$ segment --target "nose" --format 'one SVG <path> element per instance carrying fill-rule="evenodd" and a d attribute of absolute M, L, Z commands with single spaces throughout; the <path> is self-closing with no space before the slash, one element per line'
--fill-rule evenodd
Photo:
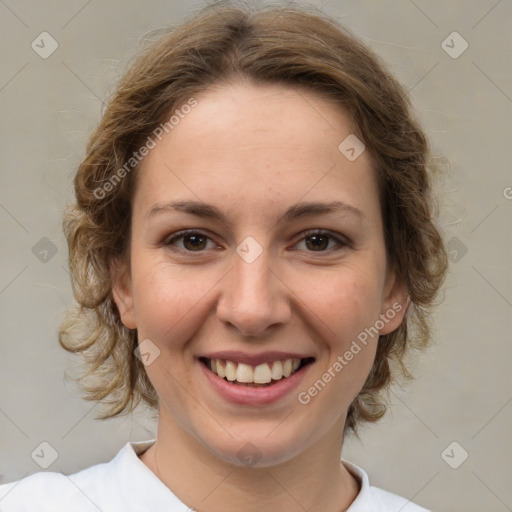
<path fill-rule="evenodd" d="M 236 253 L 234 257 L 234 266 L 223 281 L 223 286 L 217 307 L 217 315 L 218 319 L 231 327 L 236 329 L 245 336 L 263 336 L 280 324 L 284 324 L 289 321 L 291 314 L 289 299 L 289 289 L 283 282 L 275 268 L 271 268 L 267 255 L 269 251 L 265 251 L 254 261 L 249 263 Z"/>

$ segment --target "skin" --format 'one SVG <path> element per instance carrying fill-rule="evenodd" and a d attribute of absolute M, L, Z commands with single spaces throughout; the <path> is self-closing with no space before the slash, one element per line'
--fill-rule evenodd
<path fill-rule="evenodd" d="M 197 97 L 198 105 L 144 158 L 133 200 L 130 264 L 121 264 L 116 275 L 113 293 L 125 326 L 138 329 L 139 342 L 149 338 L 161 354 L 145 369 L 160 398 L 157 442 L 139 458 L 188 506 L 209 512 L 239 510 L 294 511 L 301 509 L 326 512 L 345 510 L 359 493 L 358 482 L 339 461 L 347 409 L 365 382 L 376 354 L 376 336 L 306 406 L 298 402 L 297 394 L 308 389 L 346 351 L 357 336 L 398 303 L 403 309 L 379 331 L 384 335 L 398 328 L 406 311 L 407 290 L 387 269 L 384 235 L 376 182 L 367 150 L 351 163 L 337 147 L 354 130 L 346 113 L 316 93 L 283 86 L 239 82 L 213 87 Z M 197 357 L 212 350 L 239 350 L 253 354 L 273 350 L 307 353 L 316 358 L 297 389 L 277 402 L 262 406 L 233 405 L 214 392 L 197 363 Z M 294 203 L 343 201 L 361 210 L 361 216 L 339 212 L 310 215 L 284 222 L 280 216 Z M 179 211 L 165 210 L 147 216 L 154 204 L 178 200 L 206 201 L 224 212 L 229 224 Z M 248 235 L 254 238 L 264 251 L 249 265 L 235 250 Z M 236 454 L 249 441 L 262 457 L 255 466 L 247 467 Z M 184 229 L 195 229 L 208 237 L 193 244 L 190 238 L 180 238 L 169 244 L 170 236 Z M 333 238 L 320 238 L 317 245 L 303 233 L 309 229 L 329 231 Z"/>

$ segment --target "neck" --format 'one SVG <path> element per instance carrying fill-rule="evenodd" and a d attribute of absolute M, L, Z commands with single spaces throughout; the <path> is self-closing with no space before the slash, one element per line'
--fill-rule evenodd
<path fill-rule="evenodd" d="M 154 445 L 140 457 L 144 464 L 183 502 L 194 509 L 212 512 L 226 512 L 242 510 L 249 512 L 264 510 L 271 512 L 289 512 L 306 509 L 311 512 L 339 512 L 347 509 L 359 493 L 359 484 L 340 461 L 342 439 L 338 432 L 343 432 L 343 425 L 336 424 L 334 430 L 308 449 L 290 460 L 266 467 L 248 467 L 231 464 L 214 455 L 168 417 L 163 421 L 161 410 L 157 439 Z"/>

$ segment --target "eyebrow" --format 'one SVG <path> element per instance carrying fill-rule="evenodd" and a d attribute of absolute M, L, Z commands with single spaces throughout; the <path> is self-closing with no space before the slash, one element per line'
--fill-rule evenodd
<path fill-rule="evenodd" d="M 334 213 L 350 214 L 362 219 L 365 215 L 356 207 L 341 201 L 333 201 L 328 203 L 320 202 L 303 202 L 290 206 L 282 216 L 280 220 L 289 222 L 298 218 L 307 216 Z M 229 220 L 223 212 L 213 205 L 204 202 L 188 201 L 177 201 L 165 203 L 157 203 L 144 215 L 148 218 L 167 212 L 178 211 L 204 218 L 208 218 L 220 221 L 226 225 L 230 224 Z"/>

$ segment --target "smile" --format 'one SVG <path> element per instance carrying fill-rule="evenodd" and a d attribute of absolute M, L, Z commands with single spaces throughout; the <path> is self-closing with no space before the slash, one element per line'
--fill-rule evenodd
<path fill-rule="evenodd" d="M 313 362 L 314 358 L 288 358 L 281 360 L 270 361 L 254 365 L 227 359 L 211 358 L 202 357 L 200 360 L 212 373 L 225 380 L 234 384 L 249 387 L 268 387 L 284 379 L 288 378 L 305 366 Z"/>

